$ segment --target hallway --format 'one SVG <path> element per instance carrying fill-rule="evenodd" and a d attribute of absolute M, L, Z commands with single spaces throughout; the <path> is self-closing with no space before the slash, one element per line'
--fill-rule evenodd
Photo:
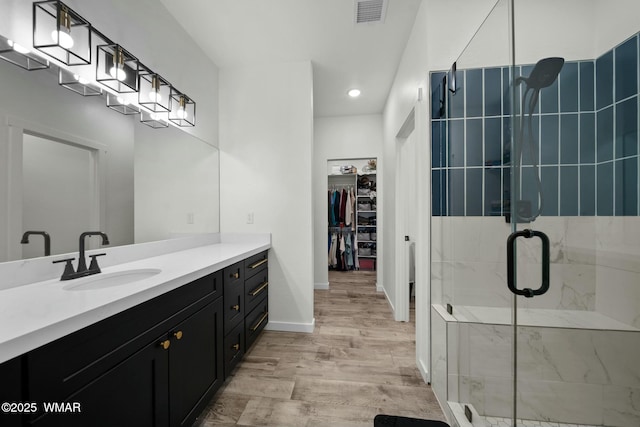
<path fill-rule="evenodd" d="M 227 426 L 319 427 L 372 427 L 375 414 L 382 413 L 414 417 L 445 420 L 443 414 L 429 386 L 424 383 L 415 365 L 415 322 L 403 323 L 393 321 L 391 312 L 383 294 L 375 292 L 375 272 L 336 272 L 330 271 L 330 290 L 315 290 L 315 311 L 316 327 L 313 334 L 265 331 L 218 393 L 216 398 L 198 427 Z"/>

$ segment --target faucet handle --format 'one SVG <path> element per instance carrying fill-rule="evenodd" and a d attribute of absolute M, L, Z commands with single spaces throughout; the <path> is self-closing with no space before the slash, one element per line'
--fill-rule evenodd
<path fill-rule="evenodd" d="M 65 262 L 65 268 L 61 278 L 61 280 L 66 280 L 70 277 L 69 276 L 74 274 L 75 272 L 74 267 L 73 269 L 72 261 L 76 259 L 74 258 L 67 258 L 69 259 L 65 259 L 52 261 L 52 263 L 60 263 Z"/>
<path fill-rule="evenodd" d="M 103 256 L 107 254 L 105 253 L 101 253 L 99 254 L 88 255 L 91 259 L 89 270 L 94 271 L 99 274 L 101 271 L 96 258 L 99 256 Z"/>

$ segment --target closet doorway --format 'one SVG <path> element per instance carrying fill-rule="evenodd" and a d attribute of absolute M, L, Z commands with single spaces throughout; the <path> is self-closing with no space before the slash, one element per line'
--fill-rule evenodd
<path fill-rule="evenodd" d="M 378 193 L 377 158 L 357 158 L 355 159 L 344 159 L 328 160 L 327 165 L 328 186 L 327 197 L 328 232 L 328 270 L 333 271 L 349 272 L 358 271 L 376 272 L 378 268 Z"/>

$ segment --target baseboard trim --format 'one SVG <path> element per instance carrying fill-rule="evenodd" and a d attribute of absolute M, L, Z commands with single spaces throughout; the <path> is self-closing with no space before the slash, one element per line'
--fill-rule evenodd
<path fill-rule="evenodd" d="M 428 385 L 430 383 L 429 378 L 429 374 L 428 369 L 425 365 L 424 361 L 420 359 L 418 359 L 418 361 L 417 366 L 422 377 L 424 382 Z"/>
<path fill-rule="evenodd" d="M 382 292 L 384 291 L 384 287 L 376 282 L 376 291 L 378 292 Z"/>
<path fill-rule="evenodd" d="M 278 322 L 269 320 L 268 324 L 265 326 L 265 330 L 276 331 L 290 332 L 313 333 L 315 326 L 315 318 L 309 323 Z"/>
<path fill-rule="evenodd" d="M 314 289 L 317 290 L 329 290 L 329 282 L 324 282 L 322 283 L 315 283 L 314 285 Z"/>
<path fill-rule="evenodd" d="M 382 290 L 384 293 L 386 299 L 388 303 L 391 308 L 393 314 L 395 319 L 395 308 L 391 301 L 387 292 L 385 288 L 382 288 Z"/>

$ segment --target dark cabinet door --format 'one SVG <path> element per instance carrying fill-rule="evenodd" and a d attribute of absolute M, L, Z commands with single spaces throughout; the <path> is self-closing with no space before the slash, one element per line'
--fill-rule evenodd
<path fill-rule="evenodd" d="M 222 351 L 223 335 L 223 329 L 222 298 L 218 298 L 181 323 L 170 333 L 171 345 L 169 356 L 170 423 L 171 426 L 190 426 L 223 382 L 223 355 Z"/>
<path fill-rule="evenodd" d="M 16 404 L 6 410 L 4 407 L 0 412 L 0 426 L 13 427 L 18 427 L 22 425 L 22 418 L 23 408 L 18 408 L 17 404 L 25 401 L 22 394 L 22 358 L 18 357 L 0 364 L 0 403 L 5 403 Z"/>
<path fill-rule="evenodd" d="M 65 400 L 64 413 L 51 412 L 43 413 L 44 402 L 38 402 L 40 411 L 39 417 L 31 421 L 30 425 L 38 427 L 84 427 L 88 426 L 97 427 L 129 426 L 144 427 L 169 427 L 168 405 L 168 376 L 169 348 L 165 348 L 166 337 L 163 337 L 140 350 L 75 393 Z M 74 403 L 79 404 L 80 411 L 74 411 Z"/>

